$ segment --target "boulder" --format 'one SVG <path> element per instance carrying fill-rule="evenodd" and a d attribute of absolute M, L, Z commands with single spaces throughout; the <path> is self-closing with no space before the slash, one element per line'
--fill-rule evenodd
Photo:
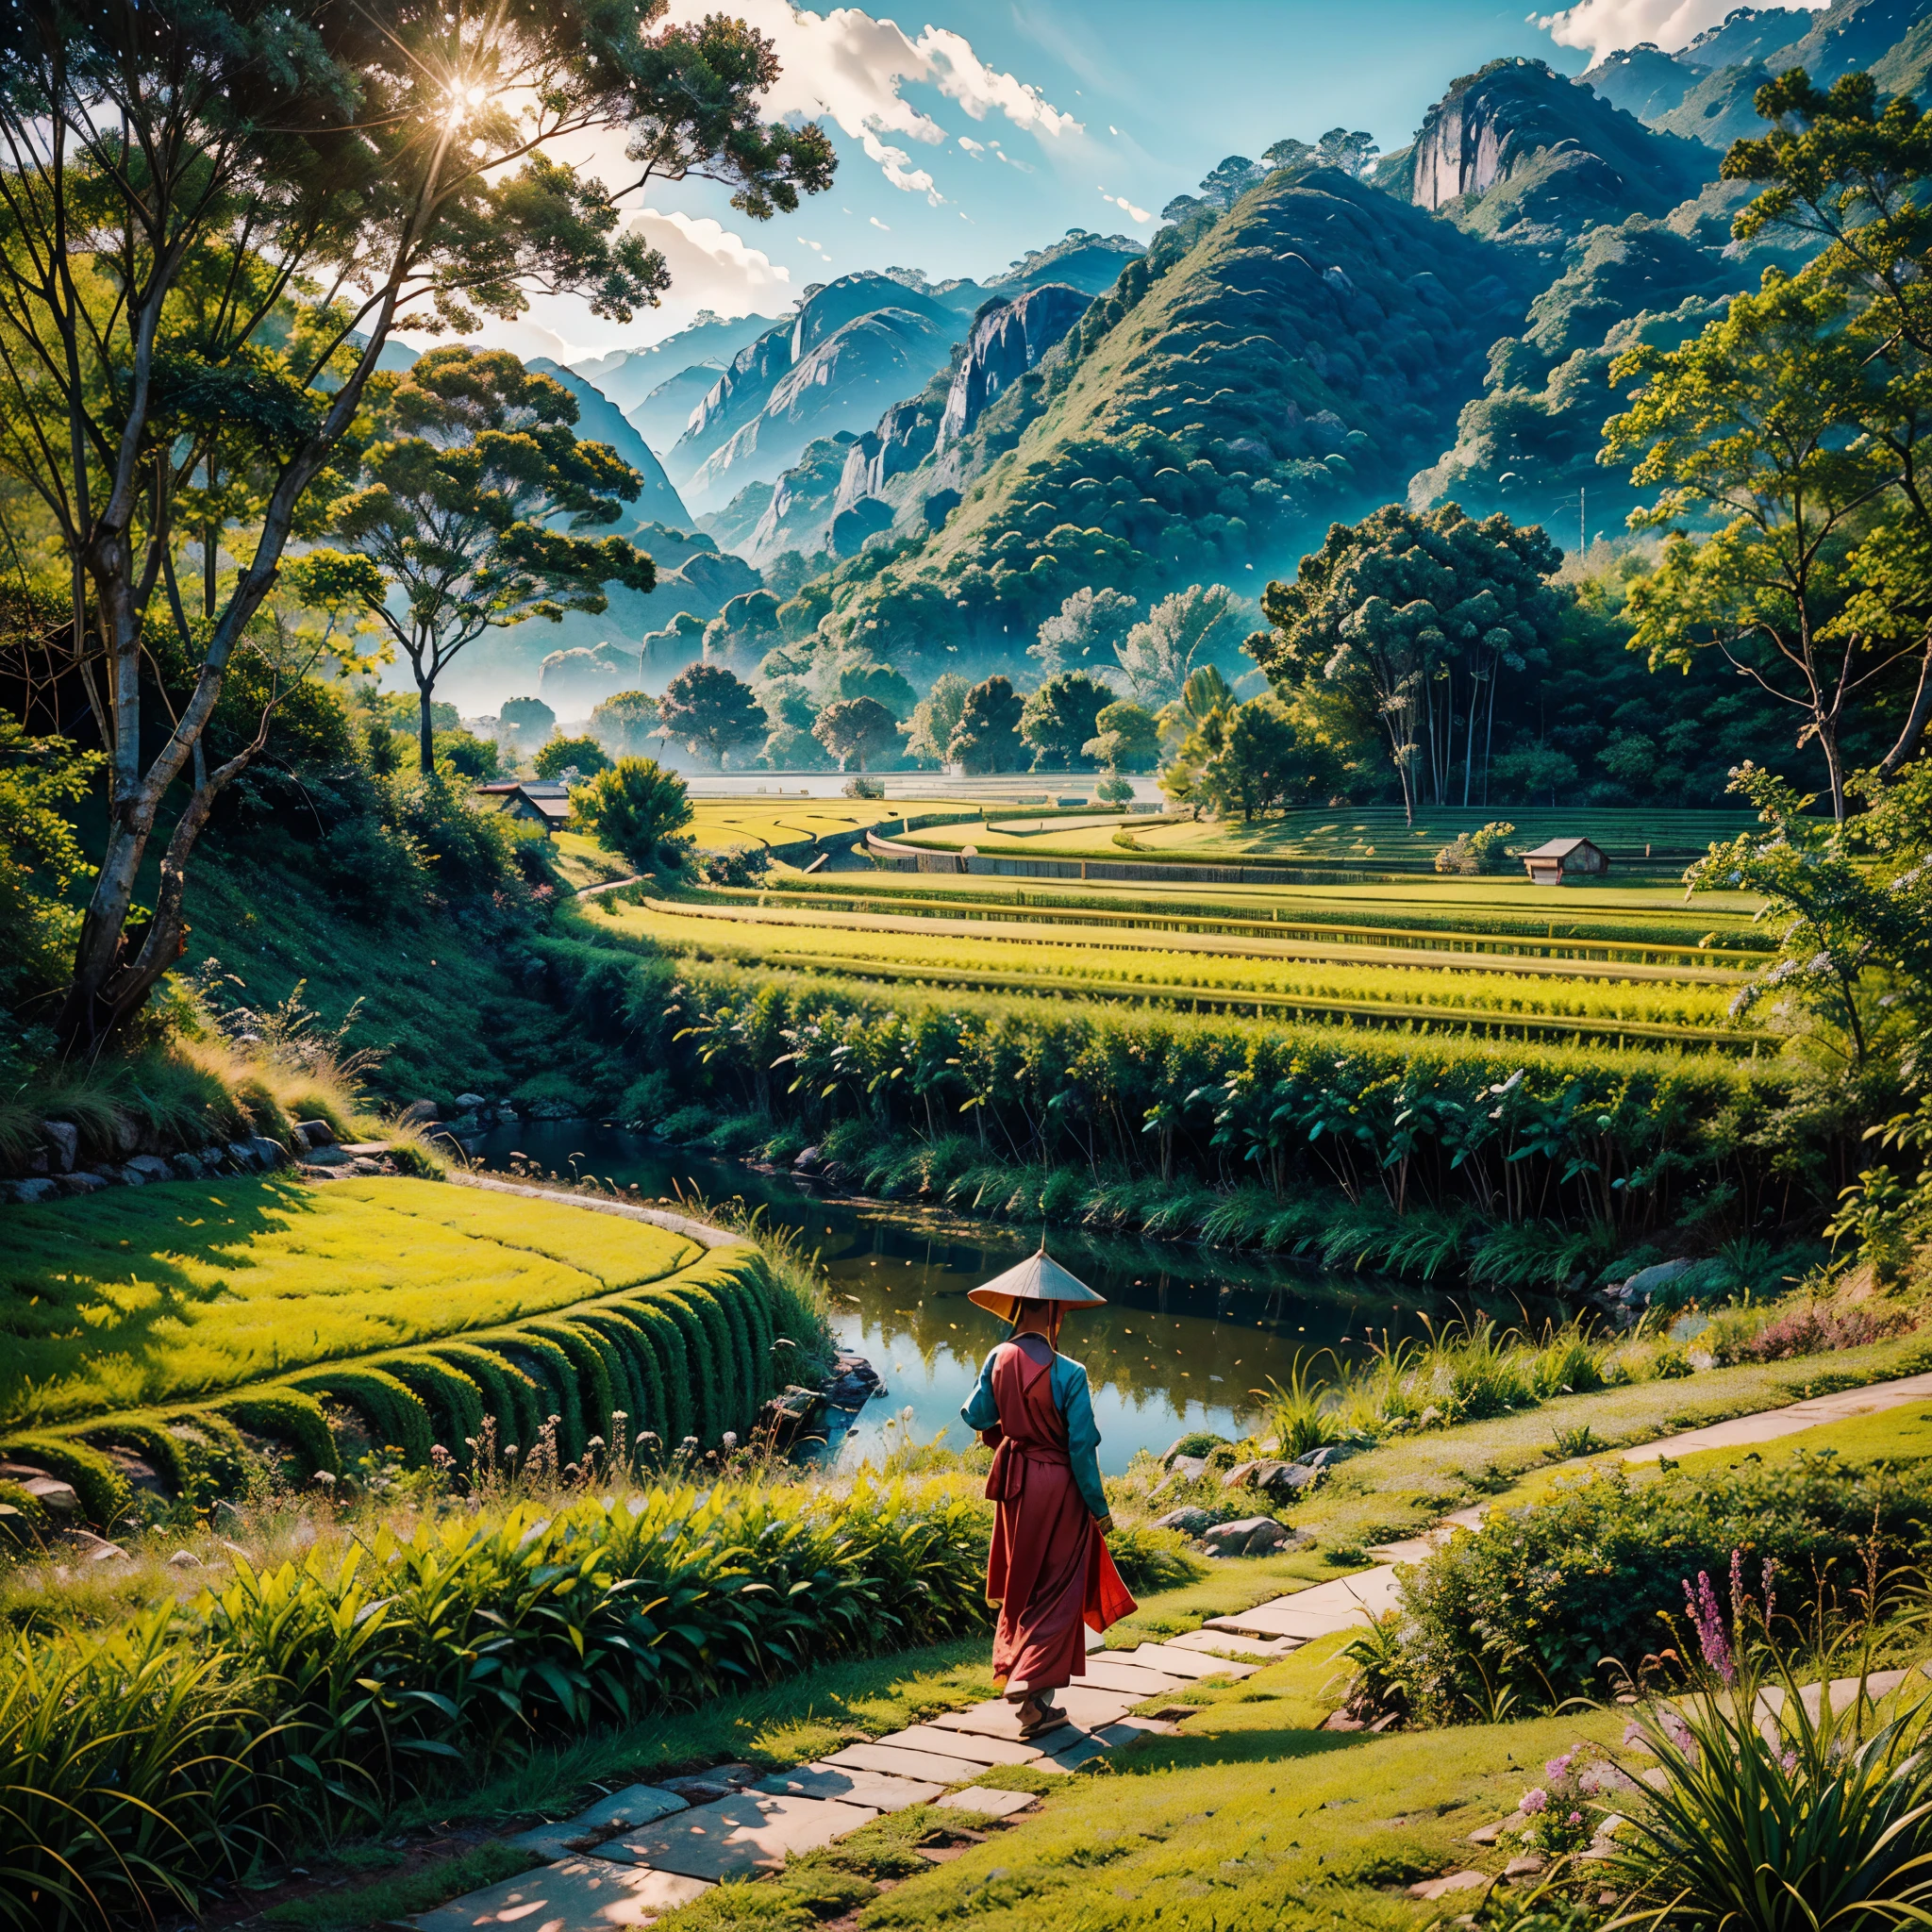
<path fill-rule="evenodd" d="M 1271 1517 L 1262 1516 L 1218 1524 L 1206 1531 L 1203 1540 L 1215 1554 L 1225 1556 L 1246 1556 L 1266 1554 L 1293 1540 L 1294 1531 Z"/>
<path fill-rule="evenodd" d="M 397 1118 L 399 1124 L 405 1125 L 417 1125 L 435 1122 L 441 1117 L 442 1110 L 439 1103 L 426 1099 L 418 1099 L 404 1108 Z"/>
<path fill-rule="evenodd" d="M 145 1185 L 147 1176 L 128 1163 L 107 1167 L 102 1167 L 100 1171 L 112 1184 L 138 1188 Z"/>
<path fill-rule="evenodd" d="M 262 1165 L 252 1141 L 228 1142 L 225 1150 L 229 1158 L 242 1173 L 257 1172 Z"/>
<path fill-rule="evenodd" d="M 823 1151 L 816 1145 L 810 1145 L 800 1151 L 794 1158 L 791 1164 L 794 1171 L 808 1174 L 816 1171 L 823 1163 Z"/>
<path fill-rule="evenodd" d="M 1265 1460 L 1239 1464 L 1222 1478 L 1223 1489 L 1254 1488 L 1271 1495 L 1291 1496 L 1315 1486 L 1321 1471 L 1298 1461 Z"/>
<path fill-rule="evenodd" d="M 1193 1457 L 1175 1456 L 1168 1464 L 1171 1474 L 1184 1481 L 1198 1480 L 1206 1474 L 1208 1470 L 1208 1459 L 1204 1457 Z"/>
<path fill-rule="evenodd" d="M 144 1182 L 160 1182 L 172 1180 L 176 1176 L 167 1160 L 155 1155 L 139 1155 L 126 1164 L 128 1170 L 141 1175 Z"/>
<path fill-rule="evenodd" d="M 471 1092 L 457 1095 L 454 1105 L 462 1113 L 471 1113 L 486 1108 L 490 1104 L 486 1096 Z"/>
<path fill-rule="evenodd" d="M 187 1549 L 178 1549 L 166 1559 L 168 1566 L 179 1569 L 199 1568 L 204 1567 L 202 1559 Z"/>
<path fill-rule="evenodd" d="M 78 1143 L 78 1129 L 69 1122 L 42 1122 L 42 1134 L 49 1149 L 54 1172 L 63 1174 L 73 1171 L 77 1160 Z"/>
<path fill-rule="evenodd" d="M 76 1196 L 95 1193 L 106 1190 L 112 1184 L 100 1174 L 89 1171 L 76 1171 L 59 1175 L 58 1185 L 63 1193 Z"/>
<path fill-rule="evenodd" d="M 205 1177 L 205 1168 L 197 1156 L 182 1151 L 170 1158 L 169 1164 L 175 1175 L 182 1179 L 197 1180 Z"/>
<path fill-rule="evenodd" d="M 1666 1285 L 1687 1272 L 1693 1264 L 1689 1257 L 1677 1257 L 1644 1269 L 1627 1277 L 1620 1284 L 1613 1285 L 1611 1291 L 1625 1303 L 1646 1304 L 1653 1291 Z"/>
<path fill-rule="evenodd" d="M 295 1132 L 302 1137 L 301 1145 L 304 1151 L 333 1143 L 336 1138 L 332 1128 L 325 1120 L 312 1119 L 295 1124 Z"/>
<path fill-rule="evenodd" d="M 1154 1521 L 1152 1527 L 1176 1530 L 1185 1535 L 1193 1538 L 1202 1537 L 1212 1525 L 1213 1520 L 1209 1512 L 1197 1507 L 1181 1507 L 1166 1513 Z"/>
<path fill-rule="evenodd" d="M 353 1163 L 355 1157 L 341 1146 L 331 1143 L 311 1149 L 305 1158 L 305 1164 L 311 1166 L 331 1167 L 346 1167 Z"/>
<path fill-rule="evenodd" d="M 197 1151 L 197 1157 L 201 1163 L 205 1174 L 212 1175 L 222 1174 L 227 1170 L 230 1160 L 225 1145 L 221 1143 L 210 1143 Z"/>
<path fill-rule="evenodd" d="M 1324 1470 L 1363 1452 L 1369 1444 L 1357 1442 L 1345 1442 L 1322 1445 L 1291 1459 L 1295 1464 L 1317 1471 Z"/>
<path fill-rule="evenodd" d="M 13 1465 L 0 1465 L 0 1479 L 15 1484 L 51 1513 L 65 1516 L 77 1514 L 79 1509 L 77 1494 L 71 1484 L 35 1468 L 15 1473 Z"/>
<path fill-rule="evenodd" d="M 50 1178 L 25 1178 L 8 1184 L 8 1196 L 16 1204 L 30 1205 L 48 1201 L 58 1198 L 59 1191 L 57 1183 Z"/>
<path fill-rule="evenodd" d="M 251 1137 L 247 1144 L 255 1152 L 261 1170 L 265 1172 L 271 1171 L 281 1165 L 286 1157 L 286 1150 L 273 1139 L 263 1136 Z"/>

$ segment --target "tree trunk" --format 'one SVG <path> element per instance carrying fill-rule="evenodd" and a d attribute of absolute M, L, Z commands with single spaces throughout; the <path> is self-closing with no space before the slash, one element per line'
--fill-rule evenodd
<path fill-rule="evenodd" d="M 426 777 L 434 772 L 432 709 L 433 682 L 422 680 L 419 675 L 419 754 L 421 774 Z"/>
<path fill-rule="evenodd" d="M 1918 685 L 1909 711 L 1897 740 L 1877 767 L 1880 776 L 1889 779 L 1915 754 L 1923 739 L 1928 720 L 1932 720 L 1932 632 L 1928 632 L 1923 647 Z"/>

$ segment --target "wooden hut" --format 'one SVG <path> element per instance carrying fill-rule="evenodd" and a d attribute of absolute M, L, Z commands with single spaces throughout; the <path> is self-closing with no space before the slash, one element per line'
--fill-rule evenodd
<path fill-rule="evenodd" d="M 1608 870 L 1608 860 L 1604 852 L 1586 838 L 1555 839 L 1522 855 L 1528 877 L 1536 885 L 1561 886 L 1571 877 L 1603 876 Z"/>

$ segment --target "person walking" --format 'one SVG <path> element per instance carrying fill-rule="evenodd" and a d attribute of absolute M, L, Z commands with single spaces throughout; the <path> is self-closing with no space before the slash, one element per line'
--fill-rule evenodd
<path fill-rule="evenodd" d="M 1043 1247 L 1034 1257 L 969 1292 L 969 1299 L 1010 1323 L 1010 1333 L 989 1354 L 962 1417 L 995 1452 L 985 1492 L 997 1506 L 987 1576 L 988 1602 L 998 1607 L 992 1662 L 994 1681 L 1016 1709 L 1023 1739 L 1043 1733 L 1066 1721 L 1052 1694 L 1084 1674 L 1085 1628 L 1102 1631 L 1137 1608 L 1106 1547 L 1112 1523 L 1095 1456 L 1099 1441 L 1086 1369 L 1057 1351 L 1061 1322 L 1068 1307 L 1101 1305 L 1104 1299 L 1047 1257 Z"/>

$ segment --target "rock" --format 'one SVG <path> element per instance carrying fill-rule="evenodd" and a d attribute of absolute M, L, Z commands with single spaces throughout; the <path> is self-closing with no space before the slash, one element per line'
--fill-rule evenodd
<path fill-rule="evenodd" d="M 42 1134 L 48 1146 L 54 1172 L 64 1174 L 73 1170 L 76 1162 L 78 1150 L 78 1131 L 74 1124 L 64 1122 L 42 1122 Z"/>
<path fill-rule="evenodd" d="M 166 1561 L 169 1566 L 179 1569 L 197 1568 L 204 1567 L 202 1560 L 191 1551 L 184 1549 L 179 1549 L 170 1555 Z"/>
<path fill-rule="evenodd" d="M 1644 1269 L 1627 1277 L 1620 1284 L 1613 1285 L 1612 1291 L 1626 1303 L 1647 1303 L 1651 1293 L 1690 1270 L 1693 1263 L 1687 1257 L 1677 1257 Z"/>
<path fill-rule="evenodd" d="M 1660 1766 L 1657 1766 L 1643 1772 L 1639 1774 L 1642 1782 L 1657 1791 L 1666 1791 L 1669 1788 L 1669 1774 L 1666 1769 Z"/>
<path fill-rule="evenodd" d="M 442 1109 L 439 1104 L 427 1099 L 418 1099 L 405 1108 L 397 1117 L 398 1124 L 404 1125 L 416 1125 L 436 1122 L 441 1118 Z"/>
<path fill-rule="evenodd" d="M 1212 1524 L 1212 1518 L 1208 1510 L 1195 1507 L 1180 1507 L 1155 1520 L 1152 1527 L 1176 1530 L 1190 1537 L 1201 1537 Z"/>
<path fill-rule="evenodd" d="M 312 1119 L 296 1124 L 296 1131 L 304 1137 L 303 1145 L 305 1151 L 333 1143 L 336 1138 L 333 1129 L 325 1120 Z"/>
<path fill-rule="evenodd" d="M 251 1141 L 227 1143 L 226 1151 L 229 1158 L 242 1173 L 256 1172 L 262 1165 Z"/>
<path fill-rule="evenodd" d="M 497 1122 L 501 1124 L 516 1124 L 520 1118 L 514 1107 L 505 1105 L 496 1109 Z"/>
<path fill-rule="evenodd" d="M 808 1174 L 816 1171 L 823 1163 L 823 1152 L 816 1144 L 802 1149 L 794 1158 L 791 1164 L 794 1171 Z"/>
<path fill-rule="evenodd" d="M 1497 1821 L 1479 1827 L 1468 1835 L 1468 1841 L 1474 1844 L 1485 1846 L 1496 1844 L 1507 1821 Z"/>
<path fill-rule="evenodd" d="M 1320 1470 L 1301 1463 L 1272 1460 L 1239 1464 L 1222 1478 L 1223 1489 L 1254 1488 L 1273 1495 L 1291 1496 L 1312 1487 L 1319 1480 Z"/>
<path fill-rule="evenodd" d="M 1408 1889 L 1409 1896 L 1431 1902 L 1450 1893 L 1488 1887 L 1492 1882 L 1488 1874 L 1474 1871 L 1463 1871 L 1412 1885 Z"/>
<path fill-rule="evenodd" d="M 1364 1721 L 1348 1713 L 1345 1709 L 1337 1709 L 1326 1719 L 1321 1728 L 1326 1732 L 1346 1733 L 1360 1732 L 1366 1728 Z"/>
<path fill-rule="evenodd" d="M 488 1107 L 490 1103 L 485 1096 L 471 1092 L 457 1095 L 454 1105 L 461 1113 L 472 1113 Z"/>
<path fill-rule="evenodd" d="M 1504 1877 L 1513 1879 L 1539 1874 L 1546 1869 L 1548 1861 L 1541 1853 L 1529 1852 L 1511 1858 L 1505 1867 Z"/>
<path fill-rule="evenodd" d="M 1594 1827 L 1593 1836 L 1595 1840 L 1602 1841 L 1613 1840 L 1618 1830 L 1629 1823 L 1622 1814 L 1610 1813 L 1601 1818 Z"/>
<path fill-rule="evenodd" d="M 78 1512 L 78 1497 L 72 1485 L 34 1466 L 0 1462 L 0 1480 L 13 1484 L 32 1497 L 50 1512 L 61 1515 L 73 1515 Z"/>
<path fill-rule="evenodd" d="M 175 1178 L 175 1173 L 166 1159 L 154 1155 L 139 1155 L 126 1163 L 128 1170 L 140 1174 L 145 1182 L 165 1182 Z"/>
<path fill-rule="evenodd" d="M 101 1542 L 88 1553 L 88 1561 L 94 1563 L 128 1561 L 128 1553 L 119 1545 L 108 1542 Z"/>
<path fill-rule="evenodd" d="M 111 1184 L 137 1188 L 146 1185 L 146 1177 L 129 1163 L 100 1169 L 101 1173 Z"/>
<path fill-rule="evenodd" d="M 251 1137 L 246 1144 L 254 1151 L 262 1172 L 270 1172 L 280 1166 L 286 1158 L 286 1150 L 273 1139 L 263 1136 Z"/>
<path fill-rule="evenodd" d="M 220 1143 L 211 1143 L 196 1151 L 205 1173 L 211 1175 L 225 1172 L 229 1164 L 229 1158 L 225 1146 Z"/>
<path fill-rule="evenodd" d="M 182 1179 L 197 1180 L 205 1177 L 205 1170 L 197 1156 L 182 1151 L 170 1158 L 169 1164 L 175 1175 Z"/>
<path fill-rule="evenodd" d="M 1197 1480 L 1206 1475 L 1208 1469 L 1207 1457 L 1193 1457 L 1175 1456 L 1169 1465 L 1172 1473 L 1180 1479 L 1186 1481 Z"/>
<path fill-rule="evenodd" d="M 1367 1444 L 1351 1442 L 1323 1445 L 1291 1459 L 1294 1464 L 1319 1472 L 1362 1453 Z"/>
<path fill-rule="evenodd" d="M 48 1178 L 29 1178 L 15 1181 L 9 1184 L 8 1191 L 11 1201 L 24 1205 L 31 1205 L 57 1199 L 59 1191 L 57 1182 Z"/>
<path fill-rule="evenodd" d="M 1013 301 L 984 308 L 972 329 L 953 381 L 936 438 L 935 450 L 942 451 L 969 432 L 987 408 L 1070 332 L 1092 299 L 1069 284 L 1049 282 Z"/>
<path fill-rule="evenodd" d="M 60 1174 L 58 1184 L 63 1193 L 71 1195 L 86 1195 L 105 1191 L 111 1185 L 102 1174 L 89 1171 L 77 1171 Z"/>
<path fill-rule="evenodd" d="M 141 1143 L 141 1127 L 132 1117 L 117 1113 L 114 1119 L 113 1134 L 117 1152 L 125 1158 L 139 1151 Z"/>
<path fill-rule="evenodd" d="M 1218 1554 L 1225 1556 L 1241 1556 L 1265 1554 L 1292 1540 L 1293 1531 L 1271 1517 L 1261 1516 L 1215 1525 L 1205 1532 L 1202 1540 Z"/>
<path fill-rule="evenodd" d="M 330 1143 L 311 1150 L 306 1157 L 306 1164 L 309 1166 L 333 1168 L 347 1167 L 353 1164 L 356 1157 L 340 1145 Z"/>

